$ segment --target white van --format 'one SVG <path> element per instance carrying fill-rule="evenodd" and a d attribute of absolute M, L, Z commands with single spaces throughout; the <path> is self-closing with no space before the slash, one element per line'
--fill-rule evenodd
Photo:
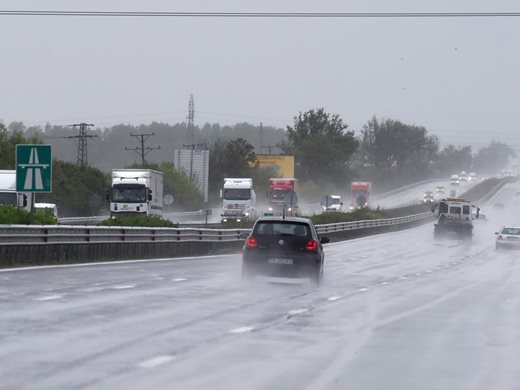
<path fill-rule="evenodd" d="M 56 204 L 50 203 L 35 203 L 34 208 L 38 211 L 53 213 L 51 214 L 55 216 L 54 217 L 58 218 L 58 215 L 57 208 Z"/>

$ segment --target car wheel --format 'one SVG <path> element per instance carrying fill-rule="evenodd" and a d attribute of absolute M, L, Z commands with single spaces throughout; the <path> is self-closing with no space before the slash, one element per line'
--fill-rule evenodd
<path fill-rule="evenodd" d="M 245 263 L 243 263 L 242 266 L 242 279 L 250 281 L 255 279 L 255 275 L 254 273 L 249 266 Z"/>

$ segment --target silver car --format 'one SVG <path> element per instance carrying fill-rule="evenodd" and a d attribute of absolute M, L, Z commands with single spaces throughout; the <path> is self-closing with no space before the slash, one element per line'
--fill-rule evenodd
<path fill-rule="evenodd" d="M 503 226 L 500 231 L 495 233 L 496 237 L 496 250 L 499 250 L 507 248 L 520 248 L 520 227 Z"/>

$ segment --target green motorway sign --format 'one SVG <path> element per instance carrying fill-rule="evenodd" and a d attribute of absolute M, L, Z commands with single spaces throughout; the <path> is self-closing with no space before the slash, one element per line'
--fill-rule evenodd
<path fill-rule="evenodd" d="M 51 145 L 44 145 L 20 144 L 16 146 L 16 192 L 52 192 L 52 158 Z"/>

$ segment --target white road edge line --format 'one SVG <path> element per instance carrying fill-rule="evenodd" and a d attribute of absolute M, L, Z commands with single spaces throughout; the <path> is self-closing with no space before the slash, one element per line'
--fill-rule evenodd
<path fill-rule="evenodd" d="M 0 269 L 0 273 L 34 270 L 61 268 L 87 267 L 96 266 L 101 266 L 121 264 L 141 263 L 162 262 L 184 260 L 197 259 L 201 259 L 220 258 L 232 256 L 238 256 L 241 254 L 215 255 L 186 257 L 171 258 L 151 259 L 122 260 L 118 261 L 97 262 L 91 263 L 65 264 L 63 265 L 33 266 L 29 267 L 22 267 L 14 268 Z"/>
<path fill-rule="evenodd" d="M 175 359 L 175 357 L 174 356 L 166 355 L 162 355 L 142 362 L 137 365 L 138 367 L 143 368 L 152 368 L 169 362 Z"/>

